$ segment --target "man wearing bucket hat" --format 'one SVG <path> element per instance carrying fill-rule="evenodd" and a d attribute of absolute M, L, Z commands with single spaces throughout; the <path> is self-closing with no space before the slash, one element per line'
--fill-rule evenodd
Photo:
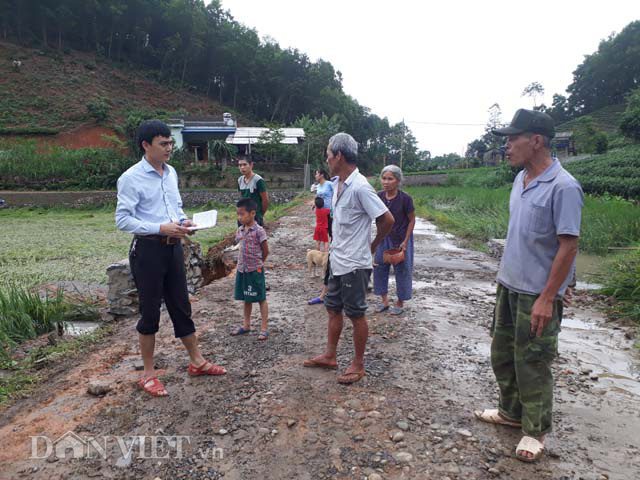
<path fill-rule="evenodd" d="M 512 166 L 524 168 L 515 178 L 510 198 L 510 214 L 507 238 L 497 277 L 497 300 L 492 328 L 491 363 L 500 391 L 499 408 L 474 412 L 476 417 L 486 422 L 522 428 L 524 435 L 516 448 L 516 458 L 529 463 L 538 460 L 544 452 L 544 437 L 552 428 L 553 382 L 551 363 L 557 353 L 558 334 L 562 317 L 562 298 L 574 274 L 583 200 L 581 185 L 551 155 L 551 140 L 555 134 L 554 124 L 551 117 L 542 112 L 520 109 L 515 114 L 509 126 L 493 130 L 494 135 L 506 137 L 506 155 Z"/>

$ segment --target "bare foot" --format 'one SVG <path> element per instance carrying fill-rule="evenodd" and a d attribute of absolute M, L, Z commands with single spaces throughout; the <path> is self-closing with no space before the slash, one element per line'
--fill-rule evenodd
<path fill-rule="evenodd" d="M 335 357 L 329 357 L 325 354 L 309 359 L 305 360 L 303 364 L 304 367 L 312 368 L 316 368 L 337 369 L 337 362 Z"/>

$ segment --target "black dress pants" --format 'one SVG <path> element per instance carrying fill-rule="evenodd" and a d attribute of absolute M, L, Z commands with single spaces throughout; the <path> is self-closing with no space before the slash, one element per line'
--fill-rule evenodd
<path fill-rule="evenodd" d="M 184 267 L 183 250 L 180 242 L 170 245 L 161 242 L 157 235 L 152 238 L 136 237 L 132 243 L 129 256 L 131 270 L 138 291 L 141 317 L 136 328 L 139 333 L 146 335 L 154 334 L 159 330 L 160 310 L 162 300 L 164 299 L 177 338 L 184 337 L 194 333 L 195 327 L 191 317 L 191 310 Z"/>

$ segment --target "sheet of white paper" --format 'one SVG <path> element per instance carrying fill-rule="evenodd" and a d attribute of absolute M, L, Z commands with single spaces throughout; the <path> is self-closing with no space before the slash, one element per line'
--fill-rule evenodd
<path fill-rule="evenodd" d="M 204 229 L 211 228 L 215 226 L 217 221 L 217 210 L 212 210 L 208 211 L 196 213 L 194 213 L 192 221 L 196 226 L 194 227 L 188 227 L 189 230 L 194 231 Z"/>

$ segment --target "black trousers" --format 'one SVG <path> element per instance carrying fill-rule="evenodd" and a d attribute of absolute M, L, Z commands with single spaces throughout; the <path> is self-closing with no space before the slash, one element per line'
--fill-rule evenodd
<path fill-rule="evenodd" d="M 179 338 L 195 333 L 195 327 L 191 317 L 191 310 L 184 267 L 183 250 L 180 242 L 173 245 L 166 245 L 155 239 L 146 239 L 138 237 L 133 240 L 130 250 L 129 258 L 132 273 L 138 291 L 141 317 L 136 328 L 139 333 L 146 335 L 155 334 L 159 329 L 160 309 L 163 298 L 173 325 L 175 336 Z"/>

